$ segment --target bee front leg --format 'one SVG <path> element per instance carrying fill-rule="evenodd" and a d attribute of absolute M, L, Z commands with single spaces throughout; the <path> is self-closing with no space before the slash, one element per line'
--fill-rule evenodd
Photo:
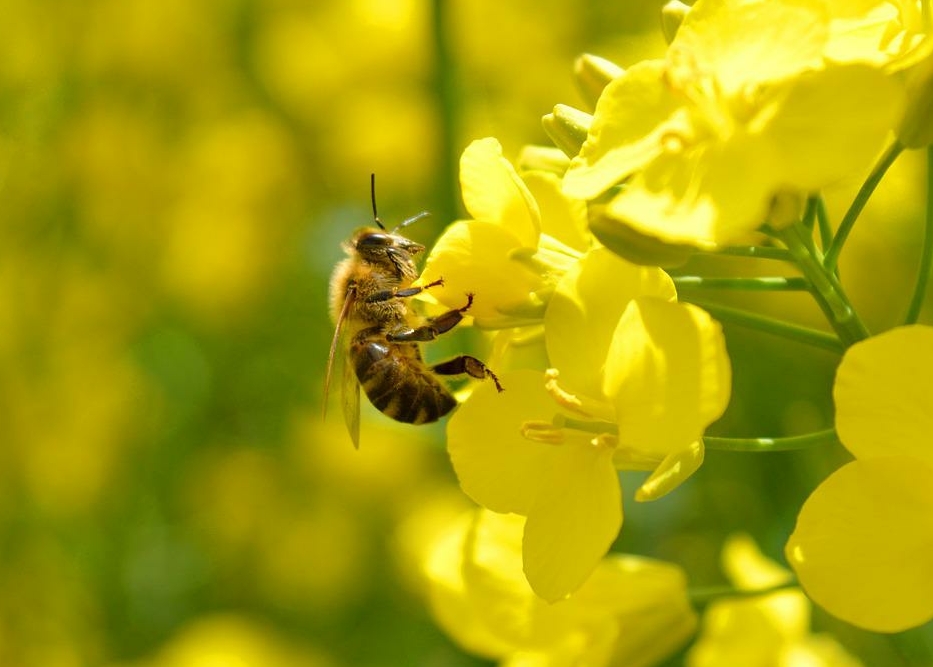
<path fill-rule="evenodd" d="M 396 288 L 377 291 L 367 296 L 365 301 L 370 303 L 386 301 L 396 298 L 405 298 L 414 296 L 432 287 L 443 285 L 443 278 L 438 279 L 421 287 Z"/>
<path fill-rule="evenodd" d="M 437 374 L 442 375 L 460 375 L 465 374 L 477 379 L 483 379 L 488 378 L 492 380 L 498 392 L 502 392 L 503 388 L 500 383 L 497 377 L 484 363 L 474 357 L 466 355 L 462 355 L 450 360 L 434 365 L 431 370 Z"/>
<path fill-rule="evenodd" d="M 425 325 L 411 328 L 398 328 L 386 332 L 386 338 L 392 342 L 425 342 L 433 340 L 443 333 L 449 331 L 463 319 L 463 314 L 471 307 L 473 300 L 473 294 L 467 294 L 467 303 L 464 307 L 447 311 L 436 317 L 430 319 Z"/>

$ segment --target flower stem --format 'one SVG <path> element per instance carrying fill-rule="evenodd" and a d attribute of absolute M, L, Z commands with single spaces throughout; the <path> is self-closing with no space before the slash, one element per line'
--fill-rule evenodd
<path fill-rule="evenodd" d="M 833 235 L 824 199 L 820 196 L 815 194 L 811 199 L 814 203 L 816 219 L 820 236 L 821 246 L 825 251 L 832 244 Z"/>
<path fill-rule="evenodd" d="M 806 449 L 811 447 L 838 443 L 838 438 L 834 429 L 831 428 L 802 435 L 772 438 L 763 437 L 753 438 L 737 438 L 710 436 L 703 436 L 704 447 L 709 450 L 740 452 L 760 452 L 783 451 Z"/>
<path fill-rule="evenodd" d="M 431 88 L 434 92 L 434 101 L 440 125 L 440 156 L 438 161 L 439 171 L 436 180 L 439 189 L 440 203 L 435 211 L 438 220 L 447 221 L 456 219 L 459 199 L 458 188 L 459 133 L 461 122 L 460 110 L 462 106 L 459 75 L 450 42 L 449 26 L 451 19 L 448 4 L 442 0 L 434 0 L 431 4 L 431 29 L 434 51 L 434 84 Z"/>
<path fill-rule="evenodd" d="M 697 607 L 704 607 L 721 597 L 748 598 L 767 595 L 798 586 L 797 580 L 793 577 L 790 581 L 767 588 L 754 590 L 743 590 L 730 585 L 725 585 L 691 588 L 688 593 L 692 604 Z"/>
<path fill-rule="evenodd" d="M 713 250 L 708 251 L 700 250 L 697 251 L 698 254 L 706 254 L 755 258 L 779 260 L 792 263 L 793 259 L 786 249 L 782 248 L 763 246 L 727 246 Z"/>
<path fill-rule="evenodd" d="M 896 140 L 882 156 L 869 176 L 861 187 L 845 215 L 824 257 L 824 265 L 830 271 L 834 271 L 842 248 L 858 217 L 866 204 L 888 169 L 904 149 L 903 145 Z"/>
<path fill-rule="evenodd" d="M 805 278 L 795 277 L 755 277 L 743 278 L 721 277 L 685 276 L 671 276 L 678 290 L 682 288 L 705 289 L 726 289 L 750 291 L 805 291 L 810 289 L 810 284 Z"/>
<path fill-rule="evenodd" d="M 832 269 L 826 262 L 814 245 L 807 229 L 800 222 L 781 230 L 780 236 L 794 257 L 798 267 L 811 284 L 813 295 L 845 347 L 868 337 L 870 333 L 851 305 Z"/>
<path fill-rule="evenodd" d="M 905 324 L 912 324 L 917 322 L 921 310 L 933 267 L 933 147 L 927 147 L 927 185 L 925 219 L 923 235 L 923 242 L 917 279 L 905 319 Z"/>
<path fill-rule="evenodd" d="M 832 334 L 787 322 L 741 309 L 706 302 L 702 300 L 694 299 L 687 297 L 683 299 L 703 308 L 721 322 L 734 324 L 782 337 L 839 354 L 843 352 L 845 348 L 839 338 Z"/>

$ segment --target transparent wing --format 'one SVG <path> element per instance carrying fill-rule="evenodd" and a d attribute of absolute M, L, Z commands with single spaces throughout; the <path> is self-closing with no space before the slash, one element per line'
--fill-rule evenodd
<path fill-rule="evenodd" d="M 342 405 L 346 425 L 355 448 L 359 449 L 360 431 L 360 385 L 352 361 L 345 354 L 343 360 Z"/>
<path fill-rule="evenodd" d="M 342 399 L 344 416 L 350 435 L 355 447 L 359 447 L 359 384 L 354 371 L 352 363 L 348 360 L 345 322 L 355 299 L 356 290 L 350 289 L 347 294 L 338 317 L 330 349 L 325 377 L 323 404 L 323 408 L 325 415 L 328 399 L 329 391 L 335 363 L 338 358 L 343 367 L 342 374 Z"/>

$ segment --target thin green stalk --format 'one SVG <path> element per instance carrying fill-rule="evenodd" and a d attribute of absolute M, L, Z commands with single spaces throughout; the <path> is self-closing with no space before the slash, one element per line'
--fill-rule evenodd
<path fill-rule="evenodd" d="M 437 214 L 436 219 L 447 222 L 458 218 L 458 141 L 460 126 L 460 100 L 459 79 L 455 61 L 450 48 L 448 11 L 449 3 L 444 0 L 434 0 L 431 4 L 431 30 L 434 44 L 434 82 L 435 104 L 440 124 L 440 155 L 437 163 L 439 168 L 438 179 L 440 204 L 436 210 Z"/>
<path fill-rule="evenodd" d="M 779 260 L 792 263 L 793 259 L 786 249 L 782 248 L 763 246 L 728 246 L 713 250 L 708 251 L 698 250 L 698 254 L 705 254 L 731 256 Z"/>
<path fill-rule="evenodd" d="M 800 222 L 783 229 L 779 234 L 793 256 L 798 267 L 811 284 L 814 297 L 830 324 L 846 347 L 868 337 L 870 333 L 850 303 L 839 281 L 814 245 L 807 229 Z"/>
<path fill-rule="evenodd" d="M 833 235 L 825 203 L 821 195 L 816 195 L 812 198 L 815 203 L 815 210 L 820 237 L 821 247 L 824 251 L 831 246 Z"/>
<path fill-rule="evenodd" d="M 810 289 L 810 284 L 805 278 L 797 277 L 755 277 L 743 278 L 721 277 L 685 276 L 673 276 L 672 279 L 679 290 L 683 288 L 702 289 L 719 289 L 753 291 L 805 291 Z"/>
<path fill-rule="evenodd" d="M 834 429 L 831 428 L 802 435 L 772 438 L 763 437 L 753 438 L 738 438 L 707 436 L 703 437 L 704 447 L 709 450 L 740 452 L 766 452 L 799 450 L 813 447 L 838 443 L 838 438 Z"/>
<path fill-rule="evenodd" d="M 845 347 L 835 335 L 741 309 L 711 303 L 691 298 L 687 295 L 683 300 L 693 303 L 704 309 L 721 322 L 733 324 L 753 329 L 839 354 L 843 352 Z"/>
<path fill-rule="evenodd" d="M 858 217 L 879 183 L 889 168 L 904 149 L 903 145 L 896 140 L 882 156 L 869 176 L 861 187 L 845 215 L 823 259 L 825 267 L 831 271 L 835 270 L 842 248 Z"/>
<path fill-rule="evenodd" d="M 926 292 L 933 270 L 933 147 L 927 147 L 927 183 L 925 221 L 921 253 L 917 279 L 905 319 L 905 324 L 917 323 Z"/>
<path fill-rule="evenodd" d="M 690 588 L 688 592 L 691 603 L 696 607 L 705 607 L 710 603 L 722 597 L 743 598 L 750 598 L 772 594 L 788 588 L 793 588 L 799 585 L 795 577 L 787 582 L 768 588 L 753 590 L 743 590 L 730 585 L 725 585 Z"/>

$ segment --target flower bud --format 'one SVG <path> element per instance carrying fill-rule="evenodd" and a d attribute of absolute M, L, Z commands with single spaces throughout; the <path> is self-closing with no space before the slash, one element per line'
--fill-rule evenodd
<path fill-rule="evenodd" d="M 692 8 L 680 0 L 670 0 L 661 8 L 661 29 L 667 43 L 669 44 L 673 41 L 680 26 L 690 10 Z"/>
<path fill-rule="evenodd" d="M 590 54 L 583 54 L 577 58 L 574 64 L 574 76 L 579 91 L 590 107 L 595 108 L 596 103 L 602 91 L 609 82 L 624 73 L 624 69 L 606 59 Z"/>
<path fill-rule="evenodd" d="M 590 127 L 593 121 L 593 116 L 587 113 L 566 105 L 559 104 L 554 107 L 554 111 L 550 114 L 545 115 L 542 119 L 542 123 L 546 132 L 557 147 L 570 157 L 576 156 L 579 152 L 587 138 Z"/>

